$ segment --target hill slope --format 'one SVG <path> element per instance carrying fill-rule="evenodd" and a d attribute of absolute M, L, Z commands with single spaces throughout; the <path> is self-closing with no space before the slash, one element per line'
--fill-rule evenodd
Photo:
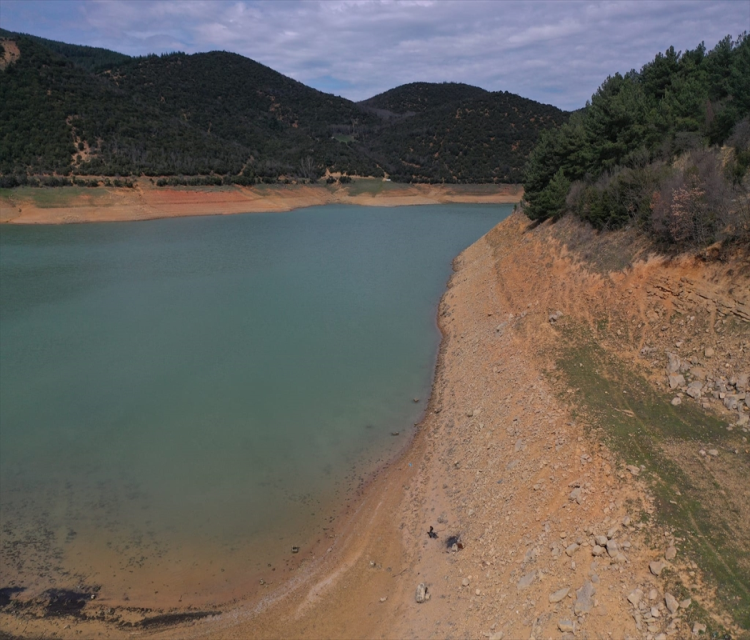
<path fill-rule="evenodd" d="M 526 160 L 537 140 L 539 131 L 560 126 L 566 119 L 566 114 L 555 107 L 540 104 L 507 92 L 485 92 L 481 96 L 424 109 L 421 113 L 400 120 L 378 133 L 377 139 L 372 141 L 374 154 L 394 179 L 403 181 L 490 182 L 518 182 L 523 179 Z"/>
<path fill-rule="evenodd" d="M 213 181 L 246 184 L 282 180 L 314 180 L 327 172 L 379 176 L 387 171 L 395 180 L 425 182 L 518 182 L 522 177 L 522 168 L 540 130 L 561 124 L 567 116 L 557 109 L 505 93 L 490 93 L 470 85 L 416 83 L 398 88 L 360 104 L 315 90 L 243 56 L 222 51 L 190 55 L 180 53 L 132 58 L 114 52 L 3 32 L 5 45 L 21 53 L 4 63 L 0 78 L 0 172 L 5 186 L 27 182 L 27 175 L 40 174 L 112 176 L 210 176 Z"/>
<path fill-rule="evenodd" d="M 481 88 L 461 83 L 437 83 L 415 82 L 396 87 L 359 103 L 362 106 L 390 112 L 396 114 L 421 113 L 448 104 L 482 97 L 489 93 Z"/>
<path fill-rule="evenodd" d="M 12 38 L 21 35 L 41 45 L 81 67 L 90 71 L 96 71 L 132 59 L 128 55 L 102 48 L 70 44 L 51 40 L 29 34 L 17 34 L 0 28 L 0 38 Z"/>

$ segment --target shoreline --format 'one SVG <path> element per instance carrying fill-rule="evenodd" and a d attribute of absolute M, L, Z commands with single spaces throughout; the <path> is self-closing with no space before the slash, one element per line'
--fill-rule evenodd
<path fill-rule="evenodd" d="M 738 265 L 632 256 L 632 265 L 611 270 L 607 251 L 633 245 L 630 236 L 611 234 L 586 261 L 565 243 L 582 231 L 568 220 L 534 227 L 519 213 L 507 218 L 454 259 L 452 272 L 436 313 L 441 336 L 426 413 L 401 453 L 372 476 L 337 525 L 333 542 L 321 540 L 316 560 L 262 597 L 229 604 L 221 614 L 172 626 L 141 628 L 161 638 L 265 638 L 488 637 L 492 639 L 559 637 L 564 626 L 585 637 L 644 637 L 643 613 L 628 597 L 634 593 L 649 594 L 650 606 L 662 602 L 670 591 L 685 599 L 676 614 L 651 618 L 648 632 L 687 637 L 696 622 L 720 629 L 710 578 L 686 535 L 659 518 L 665 506 L 651 491 L 656 465 L 618 448 L 607 432 L 620 419 L 630 435 L 631 420 L 648 427 L 647 405 L 638 404 L 643 388 L 625 378 L 603 388 L 586 386 L 586 373 L 599 373 L 579 335 L 593 331 L 602 350 L 655 386 L 664 385 L 663 365 L 677 338 L 653 313 L 673 313 L 688 303 L 697 320 L 688 338 L 732 350 L 749 329 L 745 323 L 726 338 L 709 332 L 716 315 L 691 299 L 711 299 L 726 306 L 725 290 L 750 291 Z M 34 622 L 15 620 L 32 638 L 53 631 L 66 639 L 106 631 L 110 638 L 129 637 L 134 629 L 66 618 Z M 707 472 L 729 474 L 744 463 L 726 443 L 715 460 L 697 457 L 695 442 L 673 459 L 698 458 L 695 479 Z M 703 424 L 730 419 L 718 402 L 711 412 L 694 415 Z M 605 401 L 611 412 L 604 422 L 586 408 Z M 658 391 L 653 396 L 659 414 L 670 411 L 669 397 Z M 717 423 L 734 448 L 748 428 L 731 433 Z M 745 513 L 737 483 L 722 499 L 737 495 L 733 506 Z M 431 599 L 418 604 L 414 591 L 423 583 Z M 445 545 L 450 536 L 458 536 L 465 547 L 453 551 Z M 647 364 L 640 354 L 643 340 L 654 346 Z M 677 292 L 680 285 L 688 289 L 673 303 L 663 292 Z M 750 304 L 747 295 L 737 304 L 738 314 Z M 427 538 L 428 527 L 434 526 L 439 539 Z M 710 538 L 712 529 L 701 526 L 702 537 Z M 606 551 L 597 541 L 606 534 Z"/>
<path fill-rule="evenodd" d="M 359 179 L 347 185 L 259 185 L 252 187 L 157 187 L 141 181 L 133 188 L 96 188 L 70 187 L 48 188 L 18 188 L 0 193 L 0 224 L 63 224 L 93 222 L 117 222 L 211 215 L 227 215 L 243 213 L 275 213 L 313 206 L 336 204 L 391 207 L 397 206 L 447 204 L 514 204 L 520 201 L 524 191 L 520 185 L 436 185 L 391 183 L 376 179 Z"/>

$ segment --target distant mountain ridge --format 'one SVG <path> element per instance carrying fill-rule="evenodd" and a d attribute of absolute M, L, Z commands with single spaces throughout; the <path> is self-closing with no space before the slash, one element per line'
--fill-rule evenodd
<path fill-rule="evenodd" d="M 13 43 L 21 53 L 0 70 L 0 174 L 20 178 L 32 174 L 115 176 L 211 176 L 214 181 L 245 184 L 283 180 L 308 181 L 332 174 L 383 176 L 406 182 L 520 182 L 525 161 L 541 130 L 562 125 L 568 115 L 558 109 L 503 92 L 493 92 L 459 83 L 410 83 L 358 103 L 318 91 L 243 56 L 227 52 L 131 57 L 104 49 L 72 45 L 0 30 L 0 38 Z"/>

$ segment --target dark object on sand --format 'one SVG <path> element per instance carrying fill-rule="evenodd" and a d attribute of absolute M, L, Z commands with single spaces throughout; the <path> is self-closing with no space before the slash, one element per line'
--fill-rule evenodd
<path fill-rule="evenodd" d="M 220 615 L 221 611 L 197 611 L 195 612 L 167 613 L 143 619 L 137 626 L 144 628 L 167 627 L 216 615 Z"/>
<path fill-rule="evenodd" d="M 300 547 L 298 546 L 292 546 L 291 550 L 293 554 L 295 554 L 299 553 L 300 549 Z"/>
<path fill-rule="evenodd" d="M 432 526 L 430 526 L 429 530 L 427 533 L 428 537 L 430 537 L 432 539 L 436 539 L 438 538 L 438 534 L 435 532 L 434 531 L 434 527 Z"/>
<path fill-rule="evenodd" d="M 0 588 L 0 608 L 10 605 L 13 597 L 16 594 L 23 592 L 26 589 L 23 587 L 6 587 L 4 588 Z"/>
<path fill-rule="evenodd" d="M 51 589 L 45 592 L 44 596 L 48 599 L 48 603 L 45 608 L 45 616 L 49 617 L 79 614 L 87 602 L 95 598 L 95 594 L 63 589 Z"/>
<path fill-rule="evenodd" d="M 463 544 L 460 540 L 460 535 L 454 535 L 449 537 L 446 541 L 446 545 L 448 549 L 453 549 L 454 545 L 460 550 L 464 548 Z"/>
<path fill-rule="evenodd" d="M 396 431 L 391 432 L 391 435 L 394 436 L 399 436 L 400 434 L 400 432 Z"/>

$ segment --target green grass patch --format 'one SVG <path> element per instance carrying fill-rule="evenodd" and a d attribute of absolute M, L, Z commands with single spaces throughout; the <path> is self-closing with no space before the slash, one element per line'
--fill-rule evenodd
<path fill-rule="evenodd" d="M 600 429 L 606 444 L 628 464 L 645 466 L 645 476 L 656 499 L 656 522 L 671 528 L 676 536 L 683 539 L 682 551 L 699 566 L 706 578 L 713 582 L 718 602 L 741 629 L 750 630 L 750 552 L 747 535 L 736 526 L 736 509 L 727 493 L 732 487 L 724 487 L 713 478 L 707 478 L 695 456 L 700 448 L 709 444 L 721 451 L 721 456 L 731 456 L 732 473 L 750 481 L 750 459 L 745 453 L 733 454 L 735 448 L 745 450 L 740 436 L 726 431 L 726 423 L 707 414 L 690 400 L 676 407 L 670 404 L 671 397 L 661 393 L 630 367 L 601 347 L 591 332 L 580 327 L 562 327 L 564 340 L 557 364 L 566 384 L 576 389 L 578 410 L 591 426 Z M 696 605 L 689 615 L 708 625 L 711 637 L 723 637 L 726 632 L 706 612 Z M 666 574 L 676 592 L 688 597 L 687 590 L 676 583 L 677 576 Z"/>
<path fill-rule="evenodd" d="M 389 184 L 380 179 L 354 179 L 350 184 L 346 185 L 347 192 L 350 196 L 367 195 L 365 194 L 376 195 L 380 193 L 384 190 L 384 185 Z"/>
<path fill-rule="evenodd" d="M 19 187 L 12 189 L 0 189 L 0 197 L 15 201 L 31 200 L 37 206 L 41 208 L 50 208 L 70 206 L 78 198 L 84 195 L 94 199 L 106 196 L 109 189 L 102 187 L 93 188 L 74 186 L 67 187 Z"/>
<path fill-rule="evenodd" d="M 367 195 L 376 195 L 381 193 L 409 189 L 411 185 L 386 181 L 379 178 L 362 178 L 358 179 L 356 178 L 349 184 L 343 185 L 350 196 Z"/>
<path fill-rule="evenodd" d="M 347 144 L 355 141 L 356 140 L 354 136 L 352 135 L 339 134 L 335 134 L 333 137 L 339 142 L 343 143 L 347 143 Z"/>

